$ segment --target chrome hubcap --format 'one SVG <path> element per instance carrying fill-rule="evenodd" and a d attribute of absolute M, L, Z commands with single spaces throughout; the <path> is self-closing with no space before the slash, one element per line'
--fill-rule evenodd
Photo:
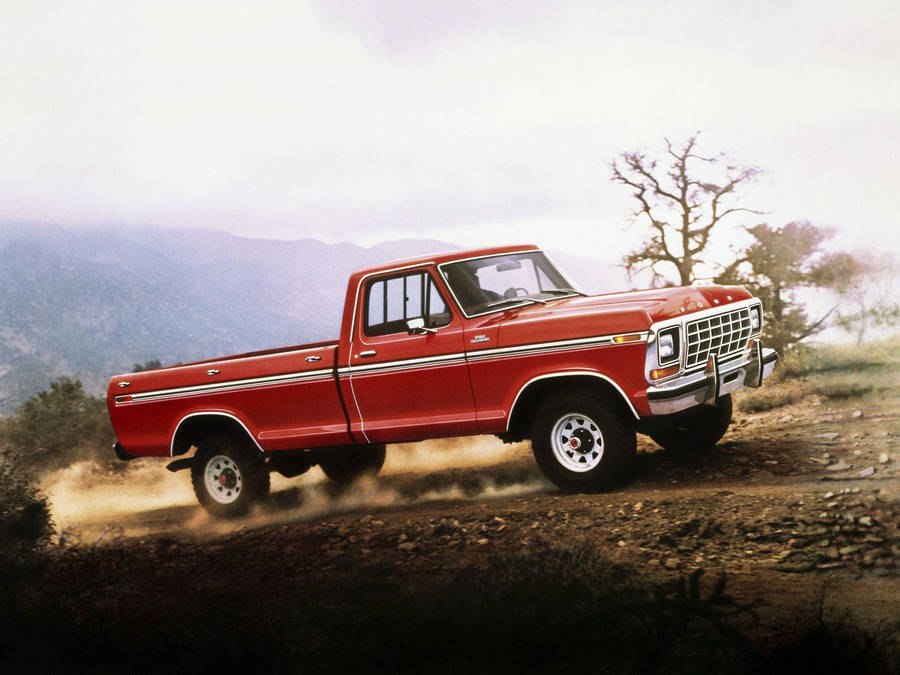
<path fill-rule="evenodd" d="M 238 499 L 242 488 L 242 476 L 240 470 L 234 461 L 229 457 L 220 455 L 212 458 L 207 462 L 204 472 L 204 484 L 209 495 L 217 502 L 223 504 L 229 504 Z"/>
<path fill-rule="evenodd" d="M 604 448 L 603 436 L 597 424 L 588 416 L 576 413 L 563 415 L 554 425 L 551 436 L 551 442 L 554 455 L 558 462 L 567 469 L 576 472 L 586 472 L 597 466 L 602 459 Z"/>

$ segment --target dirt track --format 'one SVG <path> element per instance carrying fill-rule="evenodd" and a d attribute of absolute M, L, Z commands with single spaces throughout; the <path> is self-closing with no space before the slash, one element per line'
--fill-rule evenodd
<path fill-rule="evenodd" d="M 664 579 L 703 570 L 707 588 L 724 572 L 731 596 L 754 605 L 754 611 L 735 620 L 746 634 L 774 646 L 826 619 L 849 618 L 864 631 L 879 631 L 900 616 L 900 542 L 900 457 L 895 446 L 900 430 L 898 398 L 872 396 L 840 402 L 812 398 L 762 414 L 739 414 L 720 446 L 702 455 L 672 456 L 642 436 L 632 478 L 619 492 L 565 496 L 542 479 L 525 444 L 509 447 L 470 438 L 435 445 L 393 448 L 384 474 L 337 496 L 314 474 L 292 484 L 280 481 L 268 505 L 242 522 L 216 523 L 191 504 L 97 516 L 75 511 L 64 517 L 62 542 L 45 575 L 44 593 L 54 593 L 86 623 L 98 611 L 128 616 L 135 628 L 187 621 L 205 603 L 223 613 L 236 606 L 234 622 L 245 619 L 248 601 L 263 622 L 280 616 L 298 594 L 351 578 L 364 568 L 419 588 L 447 582 L 462 571 L 486 567 L 500 555 L 539 550 L 578 541 L 590 542 L 605 559 L 630 565 L 648 579 Z M 432 471 L 432 467 L 456 462 L 470 466 Z M 165 478 L 165 485 L 189 479 L 183 473 Z M 118 490 L 128 492 L 129 473 Z M 70 494 L 57 485 L 57 499 Z M 131 486 L 144 491 L 143 477 Z"/>

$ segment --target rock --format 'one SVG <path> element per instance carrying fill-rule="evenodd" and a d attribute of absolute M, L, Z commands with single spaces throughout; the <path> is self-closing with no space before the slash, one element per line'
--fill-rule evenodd
<path fill-rule="evenodd" d="M 477 544 L 481 545 L 485 545 L 489 543 L 489 540 L 486 538 L 480 538 L 477 540 Z"/>
<path fill-rule="evenodd" d="M 680 563 L 680 558 L 673 557 L 666 559 L 665 564 L 665 568 L 672 570 L 677 569 Z"/>
<path fill-rule="evenodd" d="M 872 523 L 872 518 L 869 516 L 863 516 L 859 518 L 859 524 L 866 527 L 871 527 Z"/>
<path fill-rule="evenodd" d="M 823 499 L 827 500 L 830 499 L 835 496 L 835 493 L 830 491 L 824 494 Z"/>
<path fill-rule="evenodd" d="M 853 468 L 852 465 L 839 461 L 826 467 L 826 470 L 831 471 L 844 471 Z"/>
<path fill-rule="evenodd" d="M 835 546 L 830 546 L 825 552 L 826 557 L 832 560 L 837 560 L 840 556 L 839 549 Z"/>
<path fill-rule="evenodd" d="M 397 541 L 400 543 L 407 541 L 408 537 L 405 533 L 401 533 L 398 537 Z"/>
<path fill-rule="evenodd" d="M 852 418 L 857 419 L 862 418 L 864 413 L 860 410 L 855 410 L 852 414 Z"/>
<path fill-rule="evenodd" d="M 617 546 L 621 548 L 626 546 L 626 542 L 624 540 L 620 540 L 617 542 Z"/>
<path fill-rule="evenodd" d="M 875 474 L 875 468 L 871 466 L 860 471 L 858 474 L 861 477 L 867 477 L 871 476 Z"/>
<path fill-rule="evenodd" d="M 846 546 L 839 549 L 839 552 L 841 556 L 849 555 L 857 551 L 859 547 L 850 545 L 852 546 Z"/>
<path fill-rule="evenodd" d="M 632 507 L 634 511 L 640 511 L 643 507 L 643 502 L 636 502 Z"/>
<path fill-rule="evenodd" d="M 890 458 L 887 452 L 882 452 L 879 456 L 878 460 L 880 464 L 887 464 L 890 460 Z"/>
<path fill-rule="evenodd" d="M 647 564 L 651 566 L 659 566 L 661 565 L 660 560 L 656 559 L 650 559 Z"/>
<path fill-rule="evenodd" d="M 397 548 L 402 551 L 411 552 L 416 546 L 416 544 L 412 542 L 405 542 L 398 544 Z"/>
<path fill-rule="evenodd" d="M 786 414 L 779 418 L 779 422 L 789 422 L 794 420 L 796 418 L 792 415 L 790 414 Z"/>
<path fill-rule="evenodd" d="M 818 434 L 813 436 L 813 438 L 821 439 L 827 441 L 831 441 L 835 440 L 839 437 L 839 433 L 835 432 L 828 432 L 826 433 Z"/>

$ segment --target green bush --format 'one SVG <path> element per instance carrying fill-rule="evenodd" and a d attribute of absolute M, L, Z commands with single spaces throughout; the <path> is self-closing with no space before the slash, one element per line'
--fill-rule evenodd
<path fill-rule="evenodd" d="M 63 376 L 52 382 L 49 390 L 41 392 L 24 403 L 17 414 L 7 419 L 5 423 L 5 434 L 10 445 L 15 449 L 24 464 L 42 469 L 56 469 L 84 459 L 105 458 L 114 438 L 104 398 L 89 395 L 83 389 L 80 380 Z"/>
<path fill-rule="evenodd" d="M 781 357 L 777 370 L 782 377 L 789 378 L 803 377 L 811 374 L 845 370 L 857 370 L 875 367 L 880 368 L 886 367 L 895 368 L 900 354 L 900 341 L 896 338 L 860 347 L 845 345 L 798 345 L 786 351 Z"/>

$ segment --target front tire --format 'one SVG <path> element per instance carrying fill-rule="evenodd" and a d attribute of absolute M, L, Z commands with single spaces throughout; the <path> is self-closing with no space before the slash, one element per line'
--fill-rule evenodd
<path fill-rule="evenodd" d="M 373 444 L 371 445 L 349 446 L 342 446 L 325 450 L 319 464 L 325 474 L 331 481 L 340 486 L 346 486 L 366 474 L 373 475 L 377 474 L 383 466 L 386 455 L 386 444 Z"/>
<path fill-rule="evenodd" d="M 633 424 L 613 405 L 590 390 L 567 393 L 546 401 L 537 411 L 532 432 L 532 447 L 535 458 L 544 475 L 561 489 L 571 492 L 605 490 L 614 487 L 621 479 L 628 464 L 636 453 L 636 438 Z"/>
<path fill-rule="evenodd" d="M 211 515 L 223 518 L 233 518 L 246 514 L 254 503 L 261 501 L 268 495 L 270 485 L 269 474 L 260 456 L 246 445 L 226 435 L 216 435 L 202 442 L 194 458 L 191 469 L 192 484 L 199 502 Z"/>
<path fill-rule="evenodd" d="M 671 416 L 671 418 L 658 423 L 648 434 L 654 441 L 667 450 L 678 452 L 703 451 L 712 447 L 723 437 L 730 425 L 732 418 L 733 407 L 731 394 L 726 394 L 718 399 L 715 405 L 699 405 Z"/>

